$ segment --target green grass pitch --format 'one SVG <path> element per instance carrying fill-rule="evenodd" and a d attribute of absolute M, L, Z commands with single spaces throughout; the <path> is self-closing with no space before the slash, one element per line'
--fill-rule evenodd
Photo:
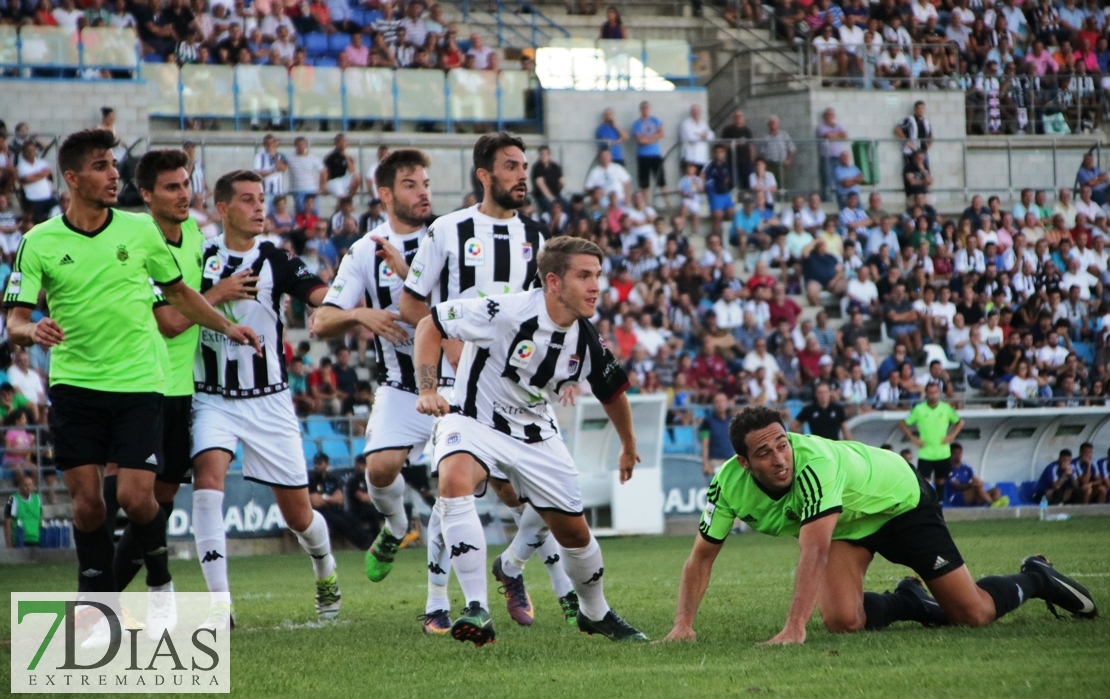
<path fill-rule="evenodd" d="M 233 634 L 232 695 L 311 698 L 322 697 L 591 697 L 920 697 L 1033 697 L 1040 699 L 1110 696 L 1110 624 L 1105 617 L 1089 622 L 1055 620 L 1037 599 L 987 629 L 928 629 L 902 622 L 882 632 L 835 636 L 826 633 L 815 614 L 804 647 L 757 647 L 781 628 L 790 600 L 797 541 L 752 534 L 730 538 L 724 547 L 696 624 L 697 644 L 629 646 L 583 635 L 564 624 L 541 565 L 534 562 L 525 573 L 537 612 L 534 626 L 522 629 L 510 620 L 494 585 L 490 591 L 498 642 L 480 649 L 447 638 L 423 636 L 418 619 L 424 604 L 424 550 L 402 551 L 389 578 L 375 585 L 365 580 L 361 554 L 344 552 L 337 557 L 344 600 L 340 621 L 314 624 L 312 571 L 305 556 L 232 558 L 229 569 L 240 627 Z M 1015 572 L 1024 556 L 1038 551 L 1087 586 L 1106 614 L 1110 601 L 1110 520 L 1080 517 L 1067 522 L 1003 521 L 952 524 L 953 533 L 974 577 Z M 688 537 L 604 539 L 606 594 L 616 611 L 655 640 L 665 635 L 671 624 L 680 569 L 692 542 Z M 71 590 L 74 570 L 69 564 L 0 567 L 0 588 L 24 591 Z M 869 590 L 891 589 L 907 570 L 876 559 L 866 582 Z M 204 590 L 196 561 L 172 562 L 178 590 Z M 10 649 L 5 642 L 0 664 L 9 673 Z M 456 582 L 451 583 L 455 611 L 462 607 Z M 4 615 L 4 637 L 10 638 L 9 620 Z"/>

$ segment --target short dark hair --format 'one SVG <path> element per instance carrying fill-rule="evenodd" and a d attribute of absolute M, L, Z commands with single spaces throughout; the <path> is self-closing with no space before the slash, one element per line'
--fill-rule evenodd
<path fill-rule="evenodd" d="M 115 149 L 119 142 L 116 136 L 111 131 L 97 128 L 79 131 L 67 136 L 59 148 L 57 159 L 59 168 L 63 173 L 69 171 L 78 171 L 84 166 L 87 156 L 94 151 Z"/>
<path fill-rule="evenodd" d="M 1089 448 L 1093 450 L 1094 446 L 1093 443 L 1089 442 L 1085 442 L 1080 445 L 1080 450 L 1081 450 Z"/>
<path fill-rule="evenodd" d="M 595 243 L 586 239 L 567 236 L 561 236 L 548 242 L 538 257 L 537 264 L 540 278 L 545 284 L 547 275 L 552 273 L 561 278 L 565 275 L 570 264 L 571 257 L 577 255 L 590 255 L 597 258 L 599 263 L 604 261 L 604 254 L 600 247 Z"/>
<path fill-rule="evenodd" d="M 174 149 L 157 149 L 149 151 L 142 156 L 136 168 L 135 181 L 140 190 L 153 192 L 158 175 L 164 172 L 186 167 L 188 163 L 188 157 L 182 150 Z"/>
<path fill-rule="evenodd" d="M 313 460 L 314 464 L 317 463 L 330 463 L 330 459 L 328 455 L 322 452 L 319 452 L 314 455 Z"/>
<path fill-rule="evenodd" d="M 1059 451 L 1058 457 L 1062 457 L 1066 456 L 1070 458 L 1073 455 L 1070 449 L 1065 448 Z"/>
<path fill-rule="evenodd" d="M 500 150 L 511 147 L 516 147 L 523 151 L 525 150 L 525 145 L 522 139 L 506 131 L 499 132 L 482 135 L 475 144 L 473 151 L 473 166 L 477 169 L 483 169 L 487 171 L 492 171 L 496 155 Z"/>
<path fill-rule="evenodd" d="M 394 188 L 397 174 L 402 171 L 407 171 L 422 167 L 426 169 L 430 168 L 430 160 L 422 151 L 415 149 L 401 149 L 390 152 L 379 164 L 376 173 L 376 179 L 378 186 L 391 190 Z"/>
<path fill-rule="evenodd" d="M 234 191 L 234 184 L 238 182 L 247 182 L 262 183 L 262 177 L 255 172 L 250 170 L 235 170 L 222 175 L 217 181 L 214 190 L 214 201 L 217 203 L 229 203 L 233 197 Z"/>
<path fill-rule="evenodd" d="M 765 406 L 753 406 L 745 408 L 734 417 L 729 426 L 729 438 L 735 452 L 746 459 L 747 453 L 746 437 L 749 433 L 763 429 L 777 423 L 785 427 L 781 414 L 778 410 Z"/>
<path fill-rule="evenodd" d="M 950 449 L 958 449 L 962 451 L 963 447 L 961 443 L 957 442 L 952 442 L 950 445 Z"/>

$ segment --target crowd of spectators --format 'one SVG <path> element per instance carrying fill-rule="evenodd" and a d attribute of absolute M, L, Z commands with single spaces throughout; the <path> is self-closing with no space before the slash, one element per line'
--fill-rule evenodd
<path fill-rule="evenodd" d="M 421 0 L 358 3 L 353 0 L 313 0 L 283 3 L 266 0 L 61 0 L 57 6 L 50 0 L 3 0 L 0 4 L 0 23 L 57 27 L 76 34 L 87 27 L 133 28 L 140 39 L 144 60 L 195 64 L 368 67 L 498 70 L 501 53 L 485 45 L 478 33 L 461 40 L 454 25 L 445 20 L 441 6 Z"/>
<path fill-rule="evenodd" d="M 1106 8 L 1096 0 L 1023 0 L 883 0 L 869 4 L 861 0 L 778 0 L 774 4 L 773 31 L 779 38 L 807 47 L 814 71 L 833 85 L 876 87 L 882 89 L 958 89 L 967 92 L 968 125 L 976 133 L 1058 133 L 1093 128 L 1104 115 L 1110 92 L 1110 50 Z M 759 3 L 741 3 L 743 18 L 760 22 Z"/>

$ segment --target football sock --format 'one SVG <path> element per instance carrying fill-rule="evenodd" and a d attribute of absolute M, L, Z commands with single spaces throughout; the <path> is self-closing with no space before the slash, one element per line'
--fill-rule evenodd
<path fill-rule="evenodd" d="M 121 592 L 126 589 L 144 565 L 144 559 L 142 550 L 135 538 L 133 528 L 129 526 L 124 529 L 119 541 L 116 546 L 116 552 L 114 562 L 114 578 Z M 160 508 L 165 514 L 167 521 L 173 509 L 173 502 L 168 503 L 160 503 Z"/>
<path fill-rule="evenodd" d="M 172 579 L 168 566 L 168 554 L 166 528 L 166 512 L 159 506 L 154 518 L 147 523 L 141 524 L 133 521 L 128 524 L 127 529 L 131 530 L 132 534 L 139 549 L 142 553 L 142 558 L 146 568 L 146 583 L 148 587 L 157 587 L 169 583 Z"/>
<path fill-rule="evenodd" d="M 525 513 L 532 509 L 522 504 L 514 508 L 509 508 L 518 530 L 508 546 L 500 556 L 503 572 L 509 577 L 517 577 L 521 575 L 528 560 L 534 553 L 534 546 L 538 547 L 539 541 L 536 537 L 538 530 L 531 521 L 525 522 Z M 542 519 L 539 526 L 543 526 Z"/>
<path fill-rule="evenodd" d="M 556 596 L 560 598 L 564 597 L 574 589 L 573 583 L 566 573 L 562 564 L 559 546 L 553 537 L 549 535 L 537 552 L 543 562 L 551 581 L 552 588 Z"/>
<path fill-rule="evenodd" d="M 1043 586 L 1038 576 L 1024 573 L 1002 576 L 989 576 L 981 579 L 975 584 L 990 595 L 995 605 L 995 620 L 1021 606 L 1028 599 L 1039 597 L 1043 592 Z"/>
<path fill-rule="evenodd" d="M 112 570 L 114 551 L 111 533 L 107 527 L 103 524 L 89 533 L 73 527 L 73 535 L 79 566 L 78 591 L 96 593 L 117 591 Z"/>
<path fill-rule="evenodd" d="M 372 504 L 386 520 L 386 525 L 393 536 L 399 538 L 404 536 L 408 528 L 408 519 L 405 513 L 404 502 L 405 483 L 403 478 L 399 473 L 390 485 L 384 488 L 377 487 L 370 483 L 368 473 L 367 478 L 368 489 Z"/>
<path fill-rule="evenodd" d="M 292 530 L 304 550 L 310 555 L 316 577 L 320 579 L 329 577 L 335 570 L 336 566 L 331 551 L 329 533 L 326 522 L 321 514 L 314 510 L 312 520 L 308 528 L 303 533 Z"/>
<path fill-rule="evenodd" d="M 450 610 L 450 603 L 447 590 L 450 565 L 442 536 L 442 523 L 440 509 L 437 502 L 432 511 L 426 533 L 427 545 L 428 575 L 428 595 L 426 603 L 426 614 L 439 610 Z"/>
<path fill-rule="evenodd" d="M 226 537 L 223 514 L 224 492 L 216 490 L 203 489 L 194 491 L 192 512 L 194 535 L 198 559 L 213 603 L 231 603 L 229 588 Z"/>
<path fill-rule="evenodd" d="M 877 630 L 882 629 L 897 621 L 919 621 L 917 611 L 915 607 L 914 600 L 907 596 L 888 592 L 881 593 L 865 592 L 864 596 L 865 630 Z"/>
<path fill-rule="evenodd" d="M 589 545 L 579 548 L 562 548 L 562 560 L 566 574 L 573 583 L 574 589 L 579 596 L 581 612 L 590 620 L 597 621 L 603 619 L 610 609 L 604 597 L 602 577 L 604 570 L 600 546 L 591 533 Z"/>
<path fill-rule="evenodd" d="M 489 609 L 486 570 L 486 545 L 484 533 L 475 505 L 473 495 L 454 498 L 440 498 L 436 506 L 441 509 L 443 539 L 448 550 L 450 561 L 462 589 L 466 603 L 477 602 L 484 609 Z"/>
<path fill-rule="evenodd" d="M 120 510 L 117 494 L 117 476 L 113 475 L 104 477 L 103 486 L 103 495 L 106 507 L 105 512 L 105 521 L 110 534 L 114 534 L 114 530 L 117 517 Z"/>

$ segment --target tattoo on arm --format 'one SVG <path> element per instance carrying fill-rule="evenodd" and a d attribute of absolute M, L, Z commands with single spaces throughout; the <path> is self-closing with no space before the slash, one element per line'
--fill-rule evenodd
<path fill-rule="evenodd" d="M 418 387 L 420 391 L 430 390 L 434 390 L 437 384 L 438 373 L 435 365 L 421 364 L 418 368 Z"/>

